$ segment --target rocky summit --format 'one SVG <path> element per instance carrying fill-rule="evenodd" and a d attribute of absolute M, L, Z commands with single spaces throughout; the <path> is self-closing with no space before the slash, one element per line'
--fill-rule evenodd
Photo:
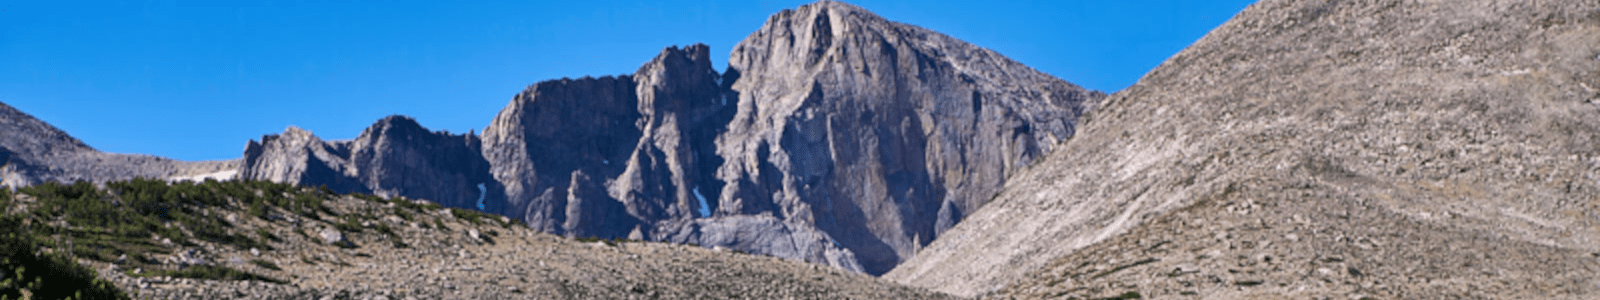
<path fill-rule="evenodd" d="M 1600 286 L 1600 158 L 1600 3 L 1589 1 L 1323 1 L 1267 0 L 1253 5 L 1088 114 L 1077 136 L 1007 183 L 1002 193 L 885 278 L 959 295 L 987 295 L 995 299 L 1098 298 L 1377 299 L 1594 299 Z"/>
<path fill-rule="evenodd" d="M 717 141 L 717 150 L 724 162 L 715 172 L 723 185 L 712 208 L 719 216 L 771 215 L 792 227 L 815 227 L 855 254 L 866 272 L 879 275 L 901 262 L 990 199 L 1007 178 L 1072 135 L 1078 116 L 1103 96 L 1022 65 L 993 52 L 923 28 L 888 21 L 855 6 L 825 1 L 772 15 L 767 24 L 737 45 L 730 56 L 731 92 L 737 94 L 737 112 Z M 699 224 L 718 222 L 719 218 L 696 220 Z"/>
<path fill-rule="evenodd" d="M 539 231 L 579 237 L 624 238 L 694 244 L 811 261 L 871 274 L 885 273 L 992 198 L 1007 178 L 1073 135 L 1078 116 L 1104 96 L 1021 65 L 994 52 L 917 26 L 891 22 L 850 4 L 824 1 L 777 13 L 733 49 L 727 71 L 713 70 L 708 46 L 669 47 L 630 75 L 555 80 L 536 83 L 514 97 L 479 136 L 428 132 L 409 119 L 391 117 L 377 123 L 354 141 L 324 141 L 296 128 L 249 144 L 239 178 L 327 186 L 336 191 L 430 199 L 452 207 L 475 208 L 520 219 Z"/>

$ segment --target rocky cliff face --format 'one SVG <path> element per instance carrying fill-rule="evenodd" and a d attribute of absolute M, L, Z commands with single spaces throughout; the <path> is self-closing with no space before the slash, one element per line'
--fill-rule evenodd
<path fill-rule="evenodd" d="M 504 187 L 489 174 L 490 166 L 479 154 L 481 142 L 475 134 L 457 135 L 441 132 L 430 132 L 409 117 L 391 116 L 378 121 L 352 141 L 324 141 L 303 129 L 291 127 L 281 134 L 264 136 L 260 142 L 252 141 L 247 145 L 239 178 L 249 180 L 264 180 L 313 186 L 324 185 L 335 191 L 369 193 L 384 196 L 403 196 L 430 200 L 453 207 L 476 208 L 481 202 L 485 210 L 498 210 L 504 202 Z"/>
<path fill-rule="evenodd" d="M 1008 176 L 1050 150 L 1055 143 L 1072 135 L 1077 116 L 1102 96 L 1016 63 L 991 51 L 919 27 L 887 21 L 858 7 L 825 0 L 771 16 L 766 25 L 737 45 L 730 56 L 730 72 L 740 77 L 730 87 L 738 96 L 738 112 L 717 144 L 725 161 L 716 174 L 725 183 L 716 208 L 718 215 L 770 214 L 793 223 L 816 227 L 856 253 L 868 273 L 879 274 L 897 264 L 989 199 Z"/>
<path fill-rule="evenodd" d="M 496 178 L 506 183 L 508 211 L 538 229 L 573 236 L 658 240 L 721 247 L 830 264 L 857 271 L 863 270 L 851 251 L 841 247 L 826 234 L 806 224 L 788 222 L 769 213 L 765 215 L 740 214 L 710 218 L 723 185 L 714 174 L 723 161 L 716 142 L 735 112 L 726 82 L 732 81 L 710 67 L 709 48 L 702 44 L 683 48 L 669 47 L 633 75 L 542 82 L 519 94 L 485 131 L 484 156 L 492 162 Z"/>
<path fill-rule="evenodd" d="M 777 14 L 733 50 L 729 69 L 721 75 L 711 69 L 706 47 L 670 48 L 630 77 L 552 81 L 538 84 L 518 96 L 485 132 L 485 153 L 506 185 L 513 213 L 541 229 L 575 235 L 618 236 L 699 244 L 822 262 L 875 274 L 886 272 L 992 196 L 1006 176 L 1071 135 L 1076 117 L 1102 95 L 1024 67 L 991 51 L 917 27 L 890 22 L 852 5 L 825 1 Z"/>
<path fill-rule="evenodd" d="M 518 94 L 482 133 L 486 141 L 483 156 L 494 163 L 494 177 L 505 183 L 512 216 L 522 218 L 536 229 L 569 235 L 613 238 L 648 229 L 645 223 L 672 215 L 684 215 L 691 210 L 688 204 L 675 198 L 686 171 L 683 156 L 690 144 L 677 128 L 681 116 L 688 116 L 692 105 L 708 105 L 712 99 L 698 101 L 663 96 L 650 86 L 669 89 L 673 96 L 703 96 L 689 89 L 705 87 L 694 85 L 693 78 L 674 78 L 686 83 L 668 80 L 669 75 L 698 78 L 704 83 L 710 83 L 710 96 L 716 97 L 715 75 L 706 59 L 706 48 L 669 48 L 631 77 L 582 78 L 578 80 L 543 81 Z M 638 199 L 641 195 L 659 195 L 662 199 Z M 658 144 L 667 144 L 666 153 Z"/>
<path fill-rule="evenodd" d="M 1600 81 L 1600 4 L 1590 1 L 1499 2 L 1495 1 L 1313 1 L 1267 0 L 1252 6 L 1090 113 L 1078 135 L 1040 163 L 1012 179 L 994 202 L 984 206 L 886 278 L 960 295 L 992 294 L 997 298 L 1109 297 L 1131 293 L 1154 299 L 1198 294 L 1216 298 L 1590 298 L 1600 290 L 1592 274 L 1600 270 L 1600 166 Z"/>
<path fill-rule="evenodd" d="M 18 187 L 50 182 L 71 183 L 77 181 L 102 182 L 135 178 L 195 179 L 212 178 L 228 179 L 238 166 L 238 160 L 195 162 L 187 162 L 146 155 L 111 154 L 98 151 L 58 129 L 10 106 L 0 102 L 0 187 Z"/>
<path fill-rule="evenodd" d="M 988 50 L 918 27 L 890 22 L 852 5 L 825 1 L 778 13 L 733 50 L 728 71 L 712 70 L 708 46 L 669 47 L 631 76 L 552 80 L 535 84 L 513 98 L 484 131 L 480 156 L 468 152 L 480 145 L 475 137 L 443 137 L 415 128 L 387 134 L 377 125 L 355 141 L 325 142 L 296 129 L 249 146 L 243 178 L 327 185 L 339 191 L 361 191 L 430 199 L 462 208 L 487 167 L 486 210 L 525 220 L 533 228 L 563 235 L 672 241 L 808 260 L 872 274 L 884 273 L 988 200 L 1008 177 L 1072 135 L 1077 117 L 1104 96 L 1026 67 Z M 465 146 L 422 147 L 436 143 Z"/>

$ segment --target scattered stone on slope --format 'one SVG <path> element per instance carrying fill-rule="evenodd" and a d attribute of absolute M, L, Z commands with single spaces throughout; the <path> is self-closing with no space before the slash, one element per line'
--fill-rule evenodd
<path fill-rule="evenodd" d="M 1600 262 L 1587 251 L 1546 246 L 1410 216 L 1385 208 L 1381 202 L 1360 199 L 1397 192 L 1384 187 L 1315 184 L 1315 174 L 1304 174 L 1289 180 L 1259 180 L 1237 184 L 1237 194 L 1254 197 L 1223 197 L 1207 200 L 1155 219 L 1143 226 L 1051 261 L 986 298 L 1015 299 L 1103 298 L 1130 292 L 1157 299 L 1197 295 L 1214 298 L 1247 299 L 1282 297 L 1294 298 L 1405 299 L 1457 296 L 1464 298 L 1580 298 L 1600 292 L 1593 274 L 1600 269 Z M 1351 192 L 1365 197 L 1338 197 Z"/>
<path fill-rule="evenodd" d="M 1196 295 L 1217 298 L 1580 298 L 1600 292 L 1595 259 L 1582 254 L 1600 252 L 1600 180 L 1600 112 L 1589 102 L 1600 94 L 1588 87 L 1599 77 L 1600 4 L 1582 1 L 1501 2 L 1331 1 L 1266 0 L 1252 6 L 1090 113 L 1079 134 L 1047 159 L 1011 180 L 997 198 L 885 277 L 959 295 L 980 295 L 1005 287 L 994 298 L 1106 297 L 1130 292 L 1156 298 Z"/>
<path fill-rule="evenodd" d="M 575 240 L 533 230 L 509 219 L 475 212 L 441 208 L 431 202 L 326 194 L 309 187 L 289 187 L 287 193 L 318 198 L 316 208 L 293 213 L 286 207 L 268 206 L 264 215 L 237 218 L 218 229 L 228 239 L 204 238 L 198 233 L 185 235 L 188 240 L 163 246 L 140 245 L 137 241 L 116 246 L 129 249 L 172 248 L 164 251 L 135 254 L 148 262 L 80 256 L 75 260 L 99 271 L 97 275 L 139 299 L 711 299 L 957 299 L 951 296 L 903 286 L 862 274 L 791 260 L 678 245 L 635 241 Z M 18 195 L 0 194 L 1 210 L 31 219 L 41 200 L 24 192 Z M 256 200 L 245 197 L 220 197 L 221 204 L 183 207 L 197 216 L 230 214 Z M 203 274 L 150 276 L 158 270 L 227 270 L 232 272 Z M 96 241 L 79 237 L 76 242 L 87 251 L 75 252 L 60 248 L 45 248 L 40 251 L 71 253 L 95 253 L 101 249 L 89 249 Z M 259 183 L 210 183 L 200 188 L 224 191 Z M 171 225 L 195 228 L 209 219 Z M 357 222 L 364 226 L 341 230 L 331 228 Z M 66 226 L 66 221 L 51 225 L 34 222 L 35 226 Z M 259 243 L 258 247 L 240 247 L 238 243 Z M 327 240 L 343 241 L 343 245 L 328 244 Z M 70 246 L 73 237 L 62 237 Z"/>

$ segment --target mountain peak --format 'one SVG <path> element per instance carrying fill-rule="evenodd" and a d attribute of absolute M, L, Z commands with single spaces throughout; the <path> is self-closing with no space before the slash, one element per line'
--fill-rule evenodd
<path fill-rule="evenodd" d="M 61 130 L 0 101 L 0 147 L 8 149 L 16 155 L 39 156 L 81 151 L 93 151 L 91 147 Z"/>
<path fill-rule="evenodd" d="M 924 28 L 888 21 L 854 5 L 824 1 L 777 13 L 735 47 L 729 57 L 730 94 L 738 98 L 737 112 L 717 142 L 724 163 L 716 175 L 725 184 L 716 207 L 723 214 L 772 214 L 790 222 L 817 227 L 854 252 L 867 273 L 880 274 L 904 260 L 970 212 L 985 204 L 1007 177 L 1073 135 L 1077 117 L 1104 96 L 1020 64 L 992 51 Z"/>
<path fill-rule="evenodd" d="M 377 121 L 366 129 L 358 136 L 357 140 L 369 139 L 379 135 L 421 136 L 430 134 L 432 133 L 411 117 L 402 115 L 390 115 Z"/>

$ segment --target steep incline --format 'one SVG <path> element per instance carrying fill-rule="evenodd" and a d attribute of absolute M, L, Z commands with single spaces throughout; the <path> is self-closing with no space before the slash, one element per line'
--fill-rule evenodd
<path fill-rule="evenodd" d="M 725 162 L 716 175 L 726 184 L 717 196 L 717 215 L 772 215 L 786 223 L 819 228 L 856 254 L 868 273 L 881 275 L 988 200 L 1011 173 L 1052 149 L 1056 141 L 1070 137 L 1078 115 L 1103 96 L 1016 63 L 996 53 L 923 28 L 887 21 L 861 8 L 839 2 L 823 1 L 776 14 L 732 51 L 728 77 L 737 77 L 731 88 L 738 98 L 738 112 L 716 144 Z"/>
<path fill-rule="evenodd" d="M 111 154 L 98 151 L 58 129 L 8 105 L 0 102 L 0 186 L 9 187 L 29 186 L 51 181 L 65 183 L 79 181 L 100 182 L 131 179 L 136 177 L 153 178 L 180 178 L 227 177 L 238 165 L 238 160 L 195 162 L 187 162 L 146 155 Z"/>
<path fill-rule="evenodd" d="M 890 279 L 960 295 L 982 294 L 1006 286 L 997 298 L 1104 297 L 1136 293 L 1155 298 L 1194 294 L 1220 298 L 1540 298 L 1563 297 L 1591 298 L 1600 288 L 1600 214 L 1600 88 L 1600 3 L 1589 1 L 1309 1 L 1269 0 L 1257 3 L 1106 102 L 1086 119 L 1079 136 L 1009 183 L 999 197 L 888 275 Z"/>
<path fill-rule="evenodd" d="M 493 163 L 495 177 L 507 185 L 509 215 L 522 218 L 535 228 L 549 232 L 580 236 L 648 238 L 653 221 L 675 218 L 691 218 L 699 203 L 691 198 L 695 182 L 715 166 L 714 161 L 703 161 L 714 133 L 695 131 L 705 127 L 714 130 L 716 122 L 706 122 L 722 108 L 716 72 L 711 69 L 706 45 L 668 48 L 632 76 L 571 79 L 541 82 L 518 94 L 485 130 L 484 156 Z"/>

